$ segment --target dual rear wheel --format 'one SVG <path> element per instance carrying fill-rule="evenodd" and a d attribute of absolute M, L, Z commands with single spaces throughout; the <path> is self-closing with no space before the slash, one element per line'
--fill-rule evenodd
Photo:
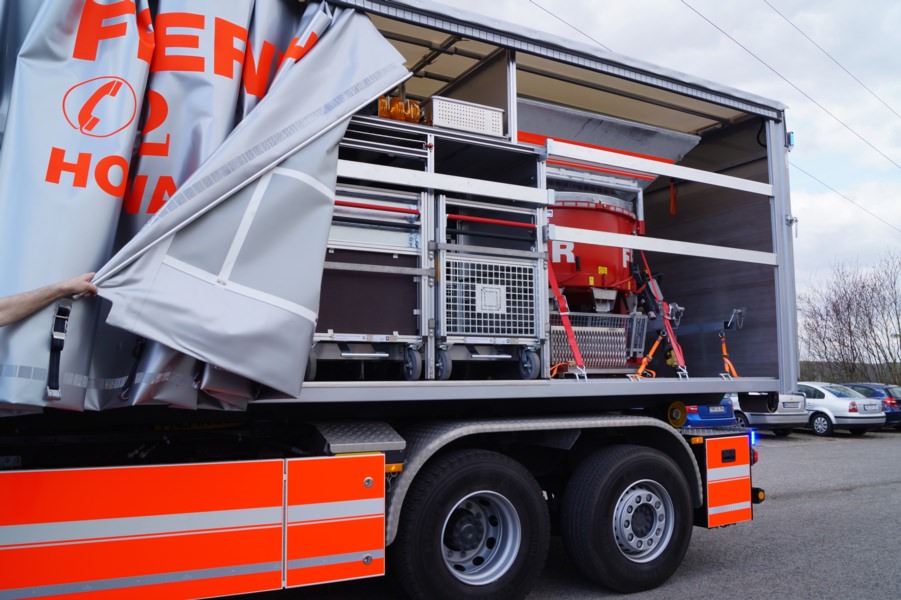
<path fill-rule="evenodd" d="M 525 467 L 508 456 L 490 450 L 464 449 L 436 457 L 417 476 L 405 498 L 396 539 L 389 549 L 391 571 L 412 598 L 523 598 L 533 586 L 546 560 L 550 537 L 549 509 L 540 485 Z M 691 538 L 692 510 L 688 485 L 676 464 L 660 452 L 640 446 L 622 445 L 605 448 L 588 457 L 573 474 L 562 499 L 561 528 L 564 544 L 572 560 L 588 578 L 615 591 L 632 592 L 653 588 L 664 582 L 680 564 Z"/>

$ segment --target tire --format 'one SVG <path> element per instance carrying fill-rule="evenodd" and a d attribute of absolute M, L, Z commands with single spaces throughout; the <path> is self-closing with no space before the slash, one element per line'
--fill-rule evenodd
<path fill-rule="evenodd" d="M 414 348 L 406 347 L 403 352 L 403 378 L 407 381 L 416 381 L 421 378 L 423 367 L 423 363 L 421 353 Z"/>
<path fill-rule="evenodd" d="M 540 357 L 536 352 L 525 350 L 519 352 L 519 359 L 517 362 L 517 372 L 521 380 L 534 380 L 540 375 Z"/>
<path fill-rule="evenodd" d="M 744 413 L 739 412 L 735 412 L 734 415 L 736 420 L 736 424 L 741 427 L 745 428 L 749 428 L 750 424 L 747 417 Z"/>
<path fill-rule="evenodd" d="M 810 418 L 809 423 L 814 434 L 823 437 L 832 435 L 833 431 L 833 425 L 828 416 L 824 413 L 816 412 Z"/>
<path fill-rule="evenodd" d="M 450 379 L 453 366 L 452 361 L 446 350 L 439 349 L 436 351 L 435 366 L 435 376 L 437 380 L 445 381 Z"/>
<path fill-rule="evenodd" d="M 857 437 L 865 435 L 867 433 L 868 429 L 864 428 L 854 428 L 849 430 L 851 435 L 853 436 L 857 436 Z"/>
<path fill-rule="evenodd" d="M 792 433 L 792 429 L 774 429 L 773 432 L 776 437 L 782 438 L 787 437 Z"/>
<path fill-rule="evenodd" d="M 457 600 L 461 598 L 511 599 L 525 597 L 541 572 L 548 553 L 550 534 L 548 507 L 537 481 L 523 466 L 505 455 L 485 450 L 463 450 L 435 459 L 418 474 L 404 501 L 397 534 L 388 555 L 394 577 L 412 598 Z"/>
<path fill-rule="evenodd" d="M 688 548 L 693 526 L 693 510 L 687 481 L 674 461 L 660 452 L 646 447 L 630 445 L 622 445 L 606 448 L 588 457 L 573 474 L 566 488 L 561 509 L 561 534 L 569 556 L 586 577 L 603 586 L 622 593 L 632 593 L 654 588 L 666 581 L 680 564 Z"/>

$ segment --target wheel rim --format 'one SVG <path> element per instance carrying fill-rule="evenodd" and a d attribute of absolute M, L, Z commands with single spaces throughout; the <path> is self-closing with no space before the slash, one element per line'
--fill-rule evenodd
<path fill-rule="evenodd" d="M 487 585 L 499 579 L 510 569 L 518 553 L 522 537 L 522 529 L 517 512 L 512 504 L 506 497 L 491 491 L 479 491 L 466 496 L 450 510 L 442 531 L 442 550 L 445 565 L 454 577 L 468 585 Z"/>
<path fill-rule="evenodd" d="M 821 416 L 816 416 L 813 421 L 812 426 L 815 432 L 819 434 L 825 434 L 828 430 L 828 423 L 825 417 Z"/>
<path fill-rule="evenodd" d="M 674 515 L 674 507 L 670 496 L 664 487 L 652 480 L 643 480 L 633 484 L 622 493 L 615 506 L 613 524 L 614 534 L 619 550 L 628 560 L 638 563 L 650 562 L 665 550 L 672 536 L 675 524 Z"/>

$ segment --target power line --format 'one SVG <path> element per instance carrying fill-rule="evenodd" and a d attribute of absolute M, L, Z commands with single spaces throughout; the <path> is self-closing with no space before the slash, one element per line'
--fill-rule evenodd
<path fill-rule="evenodd" d="M 818 102 L 749 49 L 704 15 L 692 6 L 685 0 L 681 0 L 682 3 L 744 50 L 755 59 L 766 67 L 828 115 L 863 142 L 900 170 L 901 170 L 901 165 L 887 155 Z"/>
<path fill-rule="evenodd" d="M 571 28 L 584 36 L 605 50 L 610 51 L 610 49 L 606 46 L 571 23 L 570 23 L 555 13 L 549 10 L 534 0 L 528 0 L 534 5 Z"/>
<path fill-rule="evenodd" d="M 777 9 L 767 0 L 762 1 L 774 11 L 832 61 L 888 109 L 898 117 L 901 118 L 901 114 L 896 111 L 863 82 L 846 68 L 828 52 Z"/>
<path fill-rule="evenodd" d="M 901 234 L 901 229 L 900 229 L 847 196 L 838 191 L 807 171 L 792 162 L 789 162 L 790 166 L 801 172 L 831 191 L 837 195 L 843 198 L 852 204 Z"/>

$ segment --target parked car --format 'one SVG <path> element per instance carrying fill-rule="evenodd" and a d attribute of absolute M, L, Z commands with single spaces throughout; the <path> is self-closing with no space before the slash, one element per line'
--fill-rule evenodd
<path fill-rule="evenodd" d="M 684 427 L 706 428 L 711 427 L 732 426 L 736 425 L 736 421 L 731 400 L 724 398 L 718 404 L 708 405 L 686 405 L 686 420 Z"/>
<path fill-rule="evenodd" d="M 860 393 L 869 398 L 881 399 L 886 417 L 885 425 L 891 427 L 901 430 L 901 386 L 875 383 L 845 383 L 844 386 Z"/>
<path fill-rule="evenodd" d="M 808 425 L 816 435 L 825 436 L 831 435 L 834 429 L 846 429 L 853 435 L 862 435 L 870 430 L 882 427 L 885 422 L 885 413 L 879 400 L 868 398 L 857 392 L 842 385 L 820 382 L 803 382 L 798 384 L 798 390 L 806 395 L 806 408 L 809 416 Z"/>
<path fill-rule="evenodd" d="M 743 427 L 751 427 L 758 429 L 770 430 L 778 437 L 788 436 L 794 428 L 806 427 L 808 421 L 805 396 L 799 393 L 778 394 L 778 398 L 762 394 L 748 394 L 745 398 L 745 406 L 742 406 L 738 393 L 730 393 L 725 396 L 731 401 L 737 424 Z"/>

